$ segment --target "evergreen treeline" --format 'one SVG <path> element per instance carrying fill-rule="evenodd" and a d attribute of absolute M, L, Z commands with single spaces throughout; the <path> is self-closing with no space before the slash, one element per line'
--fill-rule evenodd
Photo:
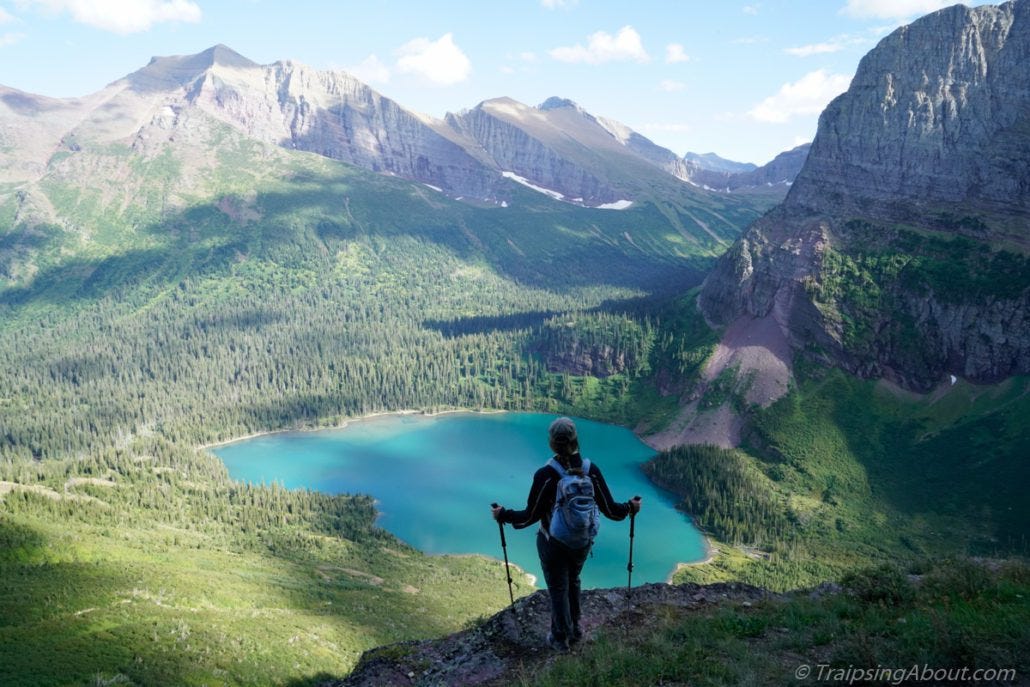
<path fill-rule="evenodd" d="M 769 479 L 749 465 L 746 459 L 736 451 L 709 445 L 688 445 L 665 451 L 644 465 L 645 472 L 655 481 L 683 497 L 680 508 L 696 517 L 703 528 L 713 533 L 719 539 L 726 542 L 770 547 L 792 537 L 793 525 L 785 507 L 767 485 Z"/>
<path fill-rule="evenodd" d="M 108 449 L 79 459 L 36 462 L 0 461 L 0 481 L 22 485 L 3 495 L 4 513 L 15 516 L 23 515 L 52 520 L 74 520 L 100 527 L 151 527 L 159 524 L 178 525 L 220 537 L 224 545 L 268 547 L 268 536 L 285 528 L 302 527 L 306 530 L 359 542 L 379 540 L 395 542 L 394 538 L 374 525 L 376 514 L 372 497 L 328 494 L 304 489 L 285 489 L 280 484 L 256 485 L 232 481 L 220 460 L 157 438 L 134 441 L 133 449 Z M 15 551 L 20 542 L 4 540 L 3 544 Z M 0 536 L 9 539 L 14 531 L 0 528 Z"/>
<path fill-rule="evenodd" d="M 643 376 L 655 365 L 669 378 L 682 355 L 697 355 L 697 330 L 665 331 L 650 322 L 651 312 L 615 315 L 597 310 L 607 301 L 624 302 L 636 293 L 608 286 L 574 289 L 564 293 L 518 286 L 485 271 L 471 272 L 452 256 L 429 245 L 402 239 L 377 251 L 369 247 L 352 250 L 354 264 L 315 255 L 288 269 L 271 262 L 243 263 L 231 274 L 184 280 L 155 294 L 144 289 L 48 310 L 38 304 L 8 310 L 8 324 L 0 333 L 0 457 L 34 459 L 78 455 L 151 432 L 175 442 L 195 445 L 269 429 L 337 424 L 343 418 L 399 409 L 435 410 L 449 408 L 543 409 L 588 413 L 610 420 L 632 420 L 627 377 Z M 623 376 L 601 386 L 546 369 L 546 363 L 530 353 L 543 339 L 550 348 L 570 344 L 552 323 L 526 324 L 519 313 L 576 312 L 578 336 L 588 335 L 590 343 L 620 351 L 631 363 Z M 492 312 L 501 323 L 515 317 L 517 329 L 478 327 L 456 335 L 465 320 L 475 321 Z"/>

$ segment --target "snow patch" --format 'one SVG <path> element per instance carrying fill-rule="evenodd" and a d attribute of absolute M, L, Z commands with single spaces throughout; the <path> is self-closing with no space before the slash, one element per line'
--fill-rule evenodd
<path fill-rule="evenodd" d="M 633 201 L 629 200 L 619 200 L 611 203 L 607 203 L 596 206 L 596 209 L 617 210 L 623 210 L 632 207 Z"/>
<path fill-rule="evenodd" d="M 951 385 L 954 385 L 957 381 L 957 377 L 954 375 L 950 375 L 950 381 Z"/>
<path fill-rule="evenodd" d="M 503 208 L 507 208 L 508 206 L 508 205 L 507 201 L 502 201 L 501 203 L 501 207 Z"/>
<path fill-rule="evenodd" d="M 423 182 L 423 185 L 437 192 L 442 193 L 443 189 L 434 185 Z"/>
<path fill-rule="evenodd" d="M 535 185 L 527 179 L 513 172 L 507 171 L 502 172 L 502 176 L 548 196 L 557 200 L 563 200 L 565 199 L 564 195 L 556 191 Z"/>

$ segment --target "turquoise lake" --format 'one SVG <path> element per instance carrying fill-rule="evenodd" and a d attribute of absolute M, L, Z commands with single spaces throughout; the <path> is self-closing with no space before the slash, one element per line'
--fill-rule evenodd
<path fill-rule="evenodd" d="M 234 479 L 256 483 L 276 481 L 290 488 L 305 487 L 330 493 L 360 493 L 374 495 L 381 515 L 376 523 L 411 545 L 430 554 L 481 554 L 500 559 L 502 555 L 498 527 L 490 516 L 489 504 L 494 501 L 511 508 L 525 508 L 533 473 L 550 458 L 546 429 L 555 416 L 535 413 L 463 413 L 434 416 L 390 415 L 356 421 L 341 429 L 266 435 L 212 448 Z M 582 454 L 599 465 L 616 500 L 624 501 L 639 493 L 644 499 L 642 512 L 636 517 L 633 584 L 665 581 L 678 562 L 698 561 L 706 555 L 703 538 L 686 515 L 674 509 L 675 497 L 651 484 L 639 466 L 656 453 L 625 428 L 576 418 Z M 586 588 L 626 585 L 630 521 L 615 522 L 602 518 L 601 530 L 581 577 Z M 544 586 L 535 547 L 536 525 L 519 531 L 506 526 L 509 560 L 536 577 L 538 586 Z"/>

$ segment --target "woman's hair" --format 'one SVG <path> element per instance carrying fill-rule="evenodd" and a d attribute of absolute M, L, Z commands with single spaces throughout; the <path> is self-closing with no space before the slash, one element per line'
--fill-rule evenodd
<path fill-rule="evenodd" d="M 578 452 L 579 448 L 577 432 L 574 424 L 571 419 L 564 417 L 560 417 L 552 422 L 549 428 L 549 444 L 551 449 L 557 454 L 561 456 L 571 456 Z"/>

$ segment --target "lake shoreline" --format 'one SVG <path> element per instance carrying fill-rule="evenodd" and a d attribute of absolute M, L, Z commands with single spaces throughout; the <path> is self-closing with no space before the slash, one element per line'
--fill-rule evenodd
<path fill-rule="evenodd" d="M 451 409 L 438 411 L 429 411 L 413 409 L 406 409 L 394 411 L 382 411 L 345 419 L 341 422 L 333 425 L 314 427 L 303 427 L 280 429 L 262 430 L 249 434 L 200 445 L 196 448 L 203 450 L 225 446 L 257 438 L 279 434 L 296 433 L 305 433 L 340 430 L 357 423 L 394 416 L 400 417 L 411 416 L 435 417 L 453 414 L 469 414 L 488 415 L 508 413 L 513 411 L 500 410 Z"/>
<path fill-rule="evenodd" d="M 260 431 L 198 446 L 202 450 L 208 450 L 254 439 L 278 434 L 299 433 L 308 433 L 341 430 L 356 424 L 392 417 L 420 417 L 431 418 L 449 415 L 495 415 L 516 412 L 536 412 L 540 414 L 554 414 L 543 411 L 514 411 L 491 409 L 485 410 L 453 408 L 439 411 L 408 409 L 392 411 L 382 411 L 345 419 L 334 425 L 315 427 L 303 427 Z M 686 567 L 704 565 L 711 562 L 715 557 L 717 551 L 708 535 L 699 525 L 694 516 L 687 514 L 694 528 L 700 533 L 704 547 L 704 557 L 698 560 L 677 563 L 666 578 L 666 583 L 671 584 L 676 573 Z M 504 563 L 503 561 L 484 554 L 426 554 L 448 556 L 479 555 Z M 535 588 L 537 580 L 536 576 L 514 565 L 521 573 L 531 579 Z M 627 427 L 637 438 L 650 447 L 640 434 Z M 649 482 L 662 489 L 666 488 L 647 477 Z M 621 427 L 612 423 L 602 423 Z"/>

